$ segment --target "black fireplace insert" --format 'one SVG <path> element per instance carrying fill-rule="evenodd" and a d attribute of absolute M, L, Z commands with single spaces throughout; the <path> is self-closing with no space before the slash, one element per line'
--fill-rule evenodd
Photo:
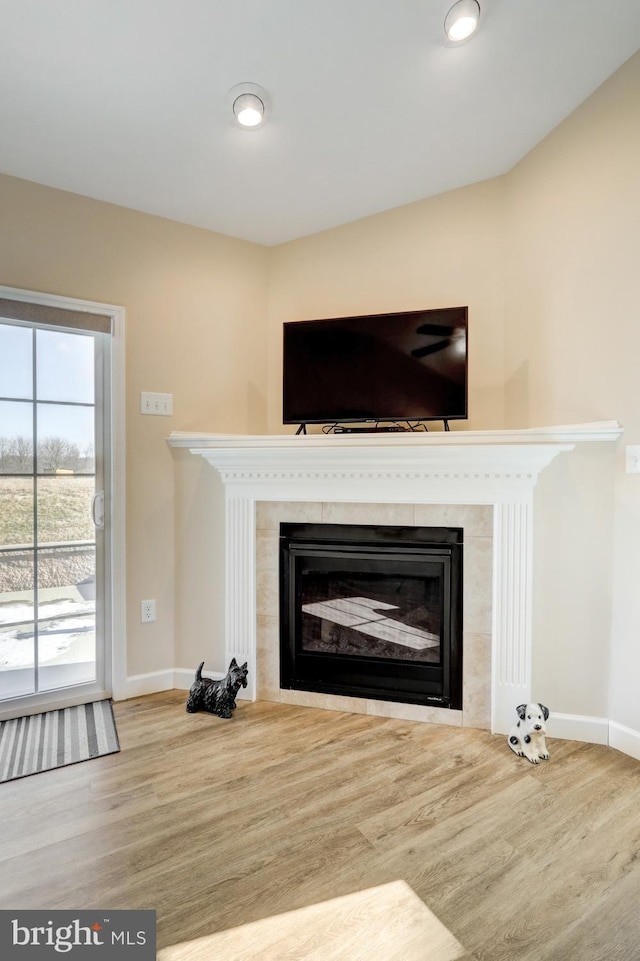
<path fill-rule="evenodd" d="M 413 527 L 282 523 L 280 529 L 280 659 L 282 688 L 396 701 L 462 709 L 462 567 L 463 533 L 461 528 Z"/>

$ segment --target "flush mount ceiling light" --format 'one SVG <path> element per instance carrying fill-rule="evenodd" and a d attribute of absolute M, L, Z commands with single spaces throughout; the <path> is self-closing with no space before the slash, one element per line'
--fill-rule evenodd
<path fill-rule="evenodd" d="M 471 36 L 477 29 L 480 17 L 480 6 L 477 0 L 459 0 L 449 9 L 444 22 L 444 28 L 447 39 L 455 43 L 462 41 Z"/>
<path fill-rule="evenodd" d="M 247 129 L 255 129 L 264 124 L 268 101 L 267 93 L 258 85 L 251 83 L 242 83 L 235 86 L 230 90 L 228 95 L 235 118 L 239 125 Z"/>

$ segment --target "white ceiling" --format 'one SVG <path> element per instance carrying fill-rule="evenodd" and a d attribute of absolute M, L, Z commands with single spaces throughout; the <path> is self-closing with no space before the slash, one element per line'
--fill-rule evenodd
<path fill-rule="evenodd" d="M 640 0 L 480 0 L 483 16 L 479 32 L 457 48 L 445 45 L 442 24 L 452 0 L 0 0 L 0 171 L 9 174 L 260 243 L 275 244 L 506 172 L 640 47 Z M 227 95 L 232 85 L 249 81 L 265 87 L 272 101 L 268 124 L 249 132 L 235 126 Z"/>

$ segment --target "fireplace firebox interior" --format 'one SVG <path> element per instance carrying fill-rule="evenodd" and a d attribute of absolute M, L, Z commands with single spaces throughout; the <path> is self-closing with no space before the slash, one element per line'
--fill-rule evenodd
<path fill-rule="evenodd" d="M 280 578 L 281 688 L 431 705 L 454 709 L 462 708 L 462 567 L 463 533 L 462 528 L 376 526 L 284 523 L 280 525 Z"/>

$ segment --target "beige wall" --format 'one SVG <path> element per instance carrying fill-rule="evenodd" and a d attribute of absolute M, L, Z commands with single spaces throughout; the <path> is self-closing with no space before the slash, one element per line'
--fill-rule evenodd
<path fill-rule="evenodd" d="M 549 607 L 537 610 L 537 630 L 546 652 L 536 671 L 541 691 L 550 690 L 550 700 L 562 697 L 562 710 L 606 715 L 640 731 L 640 645 L 637 638 L 640 621 L 640 477 L 624 473 L 624 444 L 640 443 L 640 392 L 636 358 L 640 356 L 640 304 L 638 274 L 640 259 L 640 57 L 638 53 L 506 177 L 509 238 L 506 276 L 505 405 L 507 424 L 530 425 L 617 419 L 625 426 L 624 443 L 608 456 L 609 465 L 598 467 L 586 452 L 565 465 L 556 502 L 561 542 L 538 556 L 537 585 L 548 589 Z M 548 476 L 539 496 L 554 497 Z M 610 668 L 610 697 L 595 692 L 604 689 Z M 585 589 L 575 589 L 577 572 L 582 572 Z M 547 556 L 556 575 L 543 567 Z"/>
<path fill-rule="evenodd" d="M 287 320 L 463 303 L 470 306 L 470 420 L 461 427 L 536 426 L 619 418 L 627 429 L 626 440 L 640 440 L 640 415 L 634 359 L 640 346 L 636 284 L 640 203 L 640 58 L 638 54 L 508 175 L 284 245 L 273 251 L 269 317 L 269 429 L 280 430 L 281 324 Z M 549 519 L 537 534 L 534 579 L 534 694 L 557 712 L 614 717 L 640 730 L 640 707 L 625 665 L 634 664 L 632 676 L 640 674 L 634 626 L 639 622 L 640 602 L 633 594 L 640 528 L 637 480 L 623 474 L 622 453 L 605 444 L 561 457 L 542 478 L 535 508 Z M 611 709 L 606 679 L 612 669 Z"/>
<path fill-rule="evenodd" d="M 252 432 L 292 430 L 281 424 L 281 324 L 287 320 L 468 303 L 470 310 L 470 421 L 457 427 L 489 428 L 618 419 L 626 426 L 625 442 L 640 443 L 640 415 L 635 358 L 640 355 L 637 270 L 640 203 L 640 58 L 638 54 L 509 174 L 269 250 L 9 178 L 0 177 L 0 283 L 121 304 L 127 309 L 129 674 L 193 667 L 204 657 L 212 670 L 222 670 L 222 544 L 215 534 L 221 519 L 222 495 L 213 471 L 184 452 L 169 452 L 163 440 L 169 429 Z M 536 541 L 534 632 L 534 693 L 557 712 L 609 716 L 640 731 L 638 688 L 640 601 L 636 585 L 640 556 L 640 478 L 624 474 L 622 451 L 603 445 L 560 457 L 542 477 L 535 501 L 553 508 Z M 174 419 L 142 418 L 137 412 L 140 389 L 174 392 Z M 139 598 L 158 597 L 158 624 L 143 628 L 139 625 Z"/>
<path fill-rule="evenodd" d="M 171 429 L 237 431 L 262 431 L 266 425 L 265 322 L 268 251 L 260 247 L 168 221 L 0 175 L 0 284 L 120 305 L 126 308 L 127 552 L 128 675 L 134 675 L 194 665 L 205 656 L 210 662 L 220 644 L 218 606 L 211 604 L 211 589 L 201 590 L 200 564 L 215 542 L 215 509 L 205 515 L 211 530 L 192 522 L 189 498 L 197 500 L 213 479 L 188 454 L 172 455 L 164 439 Z M 140 416 L 140 390 L 174 393 L 174 417 Z M 143 598 L 157 598 L 157 623 L 141 626 L 139 602 Z M 185 530 L 189 531 L 193 550 L 184 551 Z M 179 526 L 174 532 L 174 487 L 178 492 L 175 511 Z M 180 585 L 174 609 L 174 580 Z"/>
<path fill-rule="evenodd" d="M 272 432 L 282 431 L 281 391 L 282 375 L 282 325 L 283 321 L 466 304 L 470 310 L 470 419 L 456 426 L 472 428 L 501 427 L 503 422 L 503 301 L 502 268 L 504 227 L 503 216 L 503 180 L 496 179 L 403 207 L 275 248 L 272 252 L 271 285 L 269 307 L 269 424 Z"/>

